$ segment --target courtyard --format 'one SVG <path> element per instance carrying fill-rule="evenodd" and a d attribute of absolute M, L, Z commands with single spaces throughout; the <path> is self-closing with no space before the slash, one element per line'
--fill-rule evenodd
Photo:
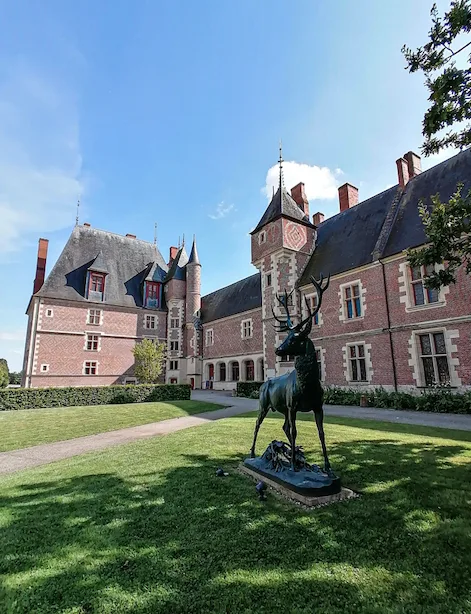
<path fill-rule="evenodd" d="M 0 569 L 3 578 L 0 599 L 6 613 L 20 612 L 81 614 L 117 612 L 150 613 L 170 612 L 265 613 L 281 607 L 284 612 L 463 612 L 471 609 L 469 568 L 471 564 L 470 521 L 471 432 L 332 416 L 326 418 L 326 435 L 333 466 L 346 485 L 362 495 L 357 499 L 309 511 L 269 493 L 267 503 L 257 500 L 253 482 L 236 469 L 248 453 L 255 419 L 252 412 L 166 435 L 79 456 L 3 477 L 0 486 Z M 299 421 L 299 440 L 311 460 L 321 460 L 313 417 Z M 282 437 L 281 420 L 273 414 L 263 424 L 259 440 L 259 452 L 275 437 Z M 116 424 L 121 423 L 129 409 L 114 406 Z M 221 465 L 230 475 L 217 479 L 214 471 Z M 18 444 L 26 442 L 19 429 Z M 65 419 L 62 428 L 68 433 Z"/>

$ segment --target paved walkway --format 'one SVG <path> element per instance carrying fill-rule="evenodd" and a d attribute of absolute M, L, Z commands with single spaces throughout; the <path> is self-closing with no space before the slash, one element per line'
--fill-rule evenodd
<path fill-rule="evenodd" d="M 379 421 L 454 429 L 467 431 L 471 431 L 471 415 L 429 413 L 425 412 L 372 408 L 364 408 L 353 406 L 324 405 L 325 416 L 336 416 L 375 420 Z M 230 393 L 217 391 L 194 391 L 191 397 L 195 400 L 225 404 L 230 397 Z M 258 400 L 233 398 L 229 402 L 245 406 L 247 411 L 255 411 L 258 407 Z"/>
<path fill-rule="evenodd" d="M 0 474 L 8 474 L 86 453 L 143 439 L 163 435 L 185 429 L 202 425 L 215 420 L 235 416 L 256 410 L 258 406 L 258 400 L 233 397 L 228 392 L 208 391 L 194 391 L 191 396 L 195 400 L 217 403 L 228 406 L 219 410 L 157 422 L 69 440 L 36 446 L 14 451 L 0 453 Z M 406 424 L 411 424 L 471 431 L 471 415 L 442 414 L 344 406 L 325 405 L 326 416 L 335 416 L 350 417 Z"/>

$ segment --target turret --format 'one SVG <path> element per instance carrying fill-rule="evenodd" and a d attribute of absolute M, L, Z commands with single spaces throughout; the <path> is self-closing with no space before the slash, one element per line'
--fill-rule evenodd
<path fill-rule="evenodd" d="M 187 287 L 186 288 L 186 323 L 193 323 L 195 315 L 199 312 L 201 305 L 201 266 L 198 255 L 196 244 L 196 238 L 194 237 L 190 255 L 186 268 L 187 273 L 186 278 Z"/>

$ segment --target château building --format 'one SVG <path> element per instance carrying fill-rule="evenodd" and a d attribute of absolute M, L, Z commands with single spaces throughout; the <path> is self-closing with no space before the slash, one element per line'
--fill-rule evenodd
<path fill-rule="evenodd" d="M 290 309 L 293 319 L 306 316 L 305 296 L 313 309 L 318 298 L 310 279 L 330 274 L 330 282 L 311 332 L 324 384 L 365 388 L 381 386 L 389 390 L 416 391 L 435 382 L 446 382 L 458 390 L 471 386 L 471 279 L 460 269 L 456 284 L 435 291 L 424 288 L 425 268 L 410 268 L 405 250 L 423 245 L 426 239 L 417 206 L 420 200 L 430 204 L 435 193 L 447 201 L 461 182 L 465 193 L 471 188 L 471 150 L 467 150 L 422 173 L 420 157 L 410 151 L 397 161 L 398 184 L 360 203 L 358 189 L 347 183 L 339 188 L 339 213 L 327 219 L 319 212 L 311 216 L 302 182 L 289 191 L 284 187 L 280 163 L 280 185 L 259 222 L 251 233 L 251 261 L 258 273 L 201 297 L 201 264 L 194 239 L 189 256 L 185 246 L 171 247 L 167 261 L 156 246 L 130 235 L 122 236 L 92 228 L 89 224 L 77 225 L 46 280 L 45 273 L 48 240 L 40 238 L 33 294 L 27 310 L 28 324 L 24 363 L 24 385 L 28 387 L 98 385 L 134 382 L 132 347 L 144 337 L 167 342 L 166 383 L 189 383 L 196 388 L 233 389 L 238 381 L 263 380 L 293 369 L 293 360 L 276 358 L 274 349 L 284 337 L 275 331 L 272 309 L 280 309 L 275 294 L 294 290 Z"/>

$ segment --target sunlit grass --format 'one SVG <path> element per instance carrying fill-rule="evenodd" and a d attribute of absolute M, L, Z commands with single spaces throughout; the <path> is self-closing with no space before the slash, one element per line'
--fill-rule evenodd
<path fill-rule="evenodd" d="M 0 452 L 100 433 L 192 414 L 219 409 L 222 405 L 192 401 L 173 401 L 171 402 L 158 402 L 88 406 L 81 406 L 62 408 L 38 409 L 0 412 Z"/>
<path fill-rule="evenodd" d="M 235 613 L 398 613 L 462 613 L 471 611 L 471 444 L 468 433 L 409 426 L 379 423 L 330 418 L 325 427 L 332 463 L 344 484 L 362 493 L 360 498 L 310 511 L 269 494 L 267 503 L 258 502 L 252 481 L 235 470 L 250 448 L 254 419 L 243 416 L 30 470 L 3 480 L 0 490 L 0 574 L 4 574 L 0 596 L 1 612 L 86 614 Z M 299 440 L 312 462 L 320 462 L 321 457 L 313 420 L 299 423 Z M 259 453 L 274 437 L 282 437 L 281 420 L 271 417 L 265 421 L 260 432 Z M 216 478 L 215 471 L 220 465 L 230 473 L 227 478 Z"/>

